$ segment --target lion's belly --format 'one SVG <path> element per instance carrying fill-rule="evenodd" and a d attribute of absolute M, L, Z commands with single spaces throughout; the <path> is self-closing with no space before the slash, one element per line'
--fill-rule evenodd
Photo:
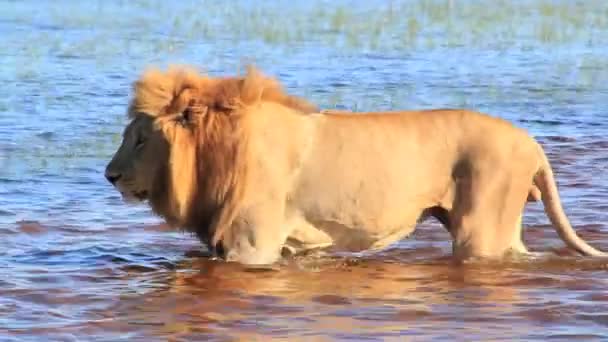
<path fill-rule="evenodd" d="M 323 249 L 329 248 L 342 251 L 358 252 L 370 250 L 382 249 L 408 236 L 414 229 L 414 227 L 404 227 L 386 234 L 372 234 L 368 231 L 361 229 L 354 229 L 332 222 L 322 223 L 319 227 L 310 225 L 306 227 L 300 226 L 296 232 L 287 238 L 286 246 L 295 253 L 318 248 Z"/>
<path fill-rule="evenodd" d="M 452 178 L 451 171 L 452 160 L 445 157 L 444 144 L 423 148 L 427 135 L 420 134 L 408 135 L 409 131 L 398 125 L 388 125 L 374 126 L 352 123 L 353 127 L 348 128 L 339 124 L 331 124 L 327 121 L 318 134 L 313 147 L 299 169 L 288 192 L 288 207 L 297 212 L 310 228 L 323 233 L 335 249 L 357 251 L 386 247 L 411 233 L 423 211 L 440 203 Z"/>
<path fill-rule="evenodd" d="M 383 248 L 407 236 L 414 230 L 418 216 L 413 212 L 410 220 L 401 220 L 397 222 L 386 222 L 381 226 L 376 226 L 382 222 L 371 222 L 367 225 L 356 220 L 346 219 L 322 219 L 319 215 L 306 218 L 302 215 L 292 216 L 287 220 L 290 232 L 286 244 L 289 249 L 296 253 L 307 250 L 319 248 L 356 252 Z"/>
<path fill-rule="evenodd" d="M 383 248 L 407 236 L 413 231 L 422 212 L 435 201 L 433 194 L 421 187 L 417 188 L 398 181 L 395 176 L 393 180 L 384 178 L 385 184 L 365 184 L 353 186 L 347 182 L 327 182 L 328 186 L 322 186 L 321 182 L 317 182 L 313 185 L 300 188 L 290 203 L 301 219 L 296 231 L 300 245 L 324 244 L 338 250 L 355 252 Z"/>

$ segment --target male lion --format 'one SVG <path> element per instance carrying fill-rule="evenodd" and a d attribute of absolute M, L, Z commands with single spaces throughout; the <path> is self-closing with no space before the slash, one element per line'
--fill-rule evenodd
<path fill-rule="evenodd" d="M 210 78 L 187 68 L 174 67 L 165 72 L 149 69 L 134 85 L 134 94 L 128 112 L 131 121 L 125 129 L 123 142 L 105 171 L 106 178 L 128 199 L 149 200 L 152 209 L 170 224 L 195 233 L 214 252 L 228 260 L 248 264 L 266 264 L 276 262 L 284 250 L 296 253 L 316 248 L 356 251 L 380 249 L 411 234 L 419 220 L 432 216 L 442 222 L 452 237 L 453 255 L 460 260 L 472 257 L 499 258 L 510 252 L 529 253 L 521 240 L 521 219 L 526 200 L 542 199 L 547 215 L 566 244 L 583 255 L 605 256 L 577 236 L 563 211 L 551 168 L 541 146 L 524 131 L 503 120 L 468 110 L 438 110 L 376 113 L 319 113 L 316 106 L 284 92 L 279 82 L 250 67 L 243 77 Z"/>

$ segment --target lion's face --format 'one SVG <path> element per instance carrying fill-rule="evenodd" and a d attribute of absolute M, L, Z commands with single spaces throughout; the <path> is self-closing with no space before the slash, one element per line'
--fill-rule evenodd
<path fill-rule="evenodd" d="M 106 168 L 105 177 L 121 194 L 124 200 L 129 202 L 142 201 L 148 199 L 152 192 L 159 187 L 159 180 L 162 184 L 162 177 L 168 156 L 168 145 L 161 131 L 155 128 L 154 118 L 144 115 L 139 115 L 125 128 L 121 145 Z"/>

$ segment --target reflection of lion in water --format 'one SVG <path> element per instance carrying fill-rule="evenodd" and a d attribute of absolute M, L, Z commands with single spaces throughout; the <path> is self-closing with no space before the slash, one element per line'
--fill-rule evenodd
<path fill-rule="evenodd" d="M 459 258 L 476 257 L 500 257 L 510 251 L 528 253 L 521 239 L 521 218 L 526 200 L 542 199 L 548 216 L 564 241 L 583 255 L 603 255 L 576 235 L 563 211 L 551 168 L 541 146 L 525 132 L 500 119 L 465 110 L 439 110 L 381 113 L 316 113 L 316 107 L 303 100 L 286 94 L 278 83 L 253 69 L 241 78 L 209 78 L 187 69 L 173 68 L 166 73 L 156 70 L 148 71 L 136 82 L 123 142 L 107 168 L 106 176 L 126 198 L 148 199 L 153 209 L 170 223 L 193 232 L 214 251 L 232 260 L 250 264 L 275 262 L 284 248 L 295 252 L 324 247 L 353 251 L 382 248 L 410 234 L 419 220 L 434 215 L 452 235 L 454 255 Z"/>

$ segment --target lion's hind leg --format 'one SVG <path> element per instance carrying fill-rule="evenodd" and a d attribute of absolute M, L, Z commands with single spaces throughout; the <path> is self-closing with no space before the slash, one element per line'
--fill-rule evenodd
<path fill-rule="evenodd" d="M 511 173 L 481 172 L 475 172 L 476 177 L 467 177 L 459 183 L 455 200 L 450 215 L 451 232 L 453 239 L 453 254 L 458 259 L 481 258 L 501 259 L 508 254 L 525 255 L 529 253 L 522 240 L 522 225 L 521 221 L 523 210 L 529 194 L 530 183 L 526 177 L 513 177 Z"/>

